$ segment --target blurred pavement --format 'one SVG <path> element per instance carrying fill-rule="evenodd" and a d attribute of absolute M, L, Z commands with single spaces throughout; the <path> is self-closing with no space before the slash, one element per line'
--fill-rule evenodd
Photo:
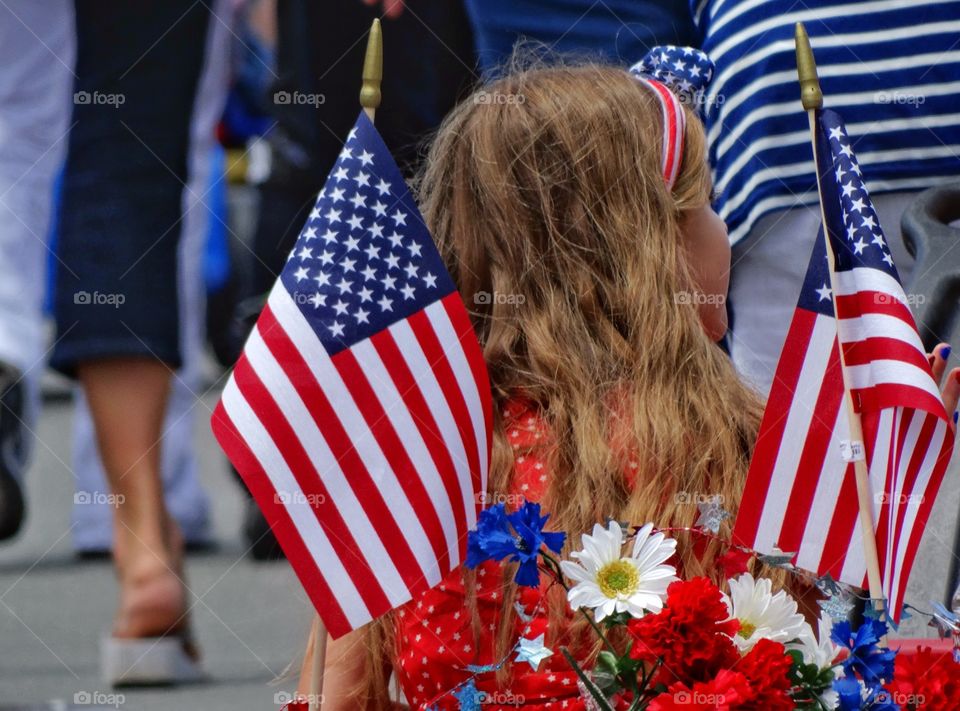
<path fill-rule="evenodd" d="M 244 498 L 210 432 L 208 418 L 219 394 L 214 390 L 197 403 L 193 415 L 203 482 L 211 496 L 216 550 L 188 556 L 188 583 L 193 593 L 193 625 L 211 681 L 200 685 L 161 689 L 113 691 L 99 680 L 99 637 L 109 629 L 116 593 L 110 561 L 80 562 L 73 556 L 69 527 L 74 485 L 69 467 L 73 406 L 69 401 L 46 403 L 36 432 L 37 438 L 27 482 L 28 522 L 17 539 L 0 545 L 0 711 L 25 710 L 118 708 L 124 711 L 267 711 L 278 708 L 274 696 L 294 689 L 295 679 L 288 678 L 274 686 L 270 682 L 302 654 L 313 613 L 303 591 L 286 562 L 255 563 L 246 555 L 240 533 Z"/>

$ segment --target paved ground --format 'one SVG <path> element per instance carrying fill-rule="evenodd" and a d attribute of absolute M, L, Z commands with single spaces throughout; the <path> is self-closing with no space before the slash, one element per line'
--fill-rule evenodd
<path fill-rule="evenodd" d="M 188 560 L 188 582 L 195 596 L 194 623 L 212 681 L 207 684 L 177 689 L 126 691 L 119 698 L 98 679 L 98 636 L 108 628 L 115 599 L 115 587 L 109 562 L 79 562 L 73 557 L 69 532 L 73 487 L 69 469 L 72 405 L 65 402 L 46 405 L 36 433 L 41 444 L 37 447 L 28 478 L 29 523 L 15 542 L 0 546 L 0 709 L 52 709 L 112 707 L 116 705 L 125 711 L 159 711 L 187 709 L 201 711 L 276 709 L 274 695 L 292 688 L 291 680 L 270 684 L 302 651 L 313 612 L 300 586 L 285 562 L 258 564 L 246 557 L 238 534 L 243 498 L 235 482 L 230 478 L 206 422 L 216 397 L 210 394 L 196 409 L 196 434 L 204 483 L 212 495 L 217 551 L 194 555 Z"/>

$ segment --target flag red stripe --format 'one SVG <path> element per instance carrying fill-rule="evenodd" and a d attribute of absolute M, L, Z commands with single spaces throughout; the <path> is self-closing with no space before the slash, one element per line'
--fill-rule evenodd
<path fill-rule="evenodd" d="M 915 487 L 919 476 L 922 463 L 929 448 L 938 422 L 936 418 L 927 415 L 923 421 L 920 432 L 916 442 L 913 446 L 912 454 L 908 463 L 901 488 L 901 495 L 905 497 L 922 496 L 920 503 L 926 498 L 926 491 L 916 492 Z M 892 554 L 896 555 L 903 532 L 903 522 L 911 499 L 907 498 L 903 501 L 897 501 L 898 507 L 892 550 Z M 922 416 L 920 412 L 910 411 L 911 416 Z"/>
<path fill-rule="evenodd" d="M 854 294 L 844 295 L 838 295 L 835 300 L 837 314 L 840 319 L 850 319 L 872 314 L 892 316 L 903 321 L 915 330 L 915 323 L 909 308 L 889 293 L 865 290 L 861 290 Z"/>
<path fill-rule="evenodd" d="M 781 550 L 793 552 L 798 550 L 806 528 L 825 458 L 829 456 L 828 448 L 840 446 L 832 439 L 837 417 L 846 416 L 842 404 L 843 389 L 837 386 L 837 381 L 842 382 L 838 345 L 835 339 L 810 422 L 797 468 L 797 473 L 784 515 L 784 522 L 790 524 L 783 527 L 778 544 Z"/>
<path fill-rule="evenodd" d="M 467 533 L 466 513 L 464 509 L 462 493 L 460 489 L 458 474 L 450 453 L 440 434 L 440 430 L 430 410 L 417 382 L 391 333 L 387 330 L 374 335 L 371 340 L 399 392 L 403 394 L 405 404 L 439 473 L 455 517 L 458 540 L 465 540 Z"/>
<path fill-rule="evenodd" d="M 454 292 L 443 299 L 442 303 L 457 335 L 481 397 L 483 403 L 482 393 L 490 391 L 489 377 L 483 355 L 470 319 L 459 294 Z M 484 407 L 483 412 L 485 432 L 492 432 L 492 407 Z M 481 492 L 481 478 L 487 473 L 483 472 L 475 472 L 473 479 L 474 491 Z M 488 437 L 486 444 L 486 462 L 490 461 L 492 442 Z M 480 504 L 478 500 L 478 509 Z"/>
<path fill-rule="evenodd" d="M 442 346 L 426 314 L 422 311 L 408 319 L 410 326 L 428 361 L 434 366 L 433 370 L 458 429 L 468 460 L 468 464 L 471 477 L 480 471 L 479 451 L 475 433 L 467 406 L 456 377 L 445 354 Z M 473 487 L 473 492 L 478 489 Z"/>
<path fill-rule="evenodd" d="M 370 384 L 362 367 L 350 350 L 344 350 L 332 358 L 334 363 L 376 441 L 381 442 L 381 448 L 426 532 L 436 559 L 442 570 L 449 569 L 450 561 L 442 525 L 433 502 L 420 476 L 403 443 Z M 398 390 L 404 400 L 404 409 L 408 409 L 411 394 L 398 384 Z M 371 337 L 371 341 L 375 346 L 379 339 L 390 337 L 385 330 Z M 418 581 L 419 575 L 407 582 L 412 588 L 423 587 Z M 412 575 L 420 566 L 414 563 L 414 568 L 404 571 Z M 402 361 L 402 355 L 398 353 L 396 357 Z M 454 514 L 458 511 L 455 505 Z"/>
<path fill-rule="evenodd" d="M 841 572 L 848 552 L 848 548 L 855 526 L 859 525 L 859 509 L 857 505 L 857 492 L 854 468 L 852 463 L 847 465 L 839 492 L 837 513 L 830 519 L 821 557 L 818 573 L 828 572 L 837 580 L 841 580 Z M 849 506 L 839 506 L 839 502 L 854 502 Z"/>
<path fill-rule="evenodd" d="M 371 611 L 389 610 L 391 606 L 369 566 L 347 523 L 333 504 L 329 492 L 284 414 L 245 356 L 241 356 L 235 367 L 233 377 L 239 391 L 258 415 L 262 426 L 267 432 L 306 496 L 311 500 L 321 502 L 311 507 L 321 527 L 332 542 L 345 569 Z"/>
<path fill-rule="evenodd" d="M 422 586 L 420 567 L 391 511 L 344 428 L 325 392 L 315 379 L 313 373 L 300 352 L 277 321 L 268 304 L 264 309 L 257 326 L 265 343 L 296 389 L 335 458 L 347 475 L 347 480 L 371 522 L 375 522 L 384 546 L 406 584 Z M 345 568 L 352 570 L 351 560 L 344 560 Z M 382 587 L 374 579 L 371 585 L 379 591 Z M 366 522 L 355 522 L 361 525 L 373 525 Z"/>
<path fill-rule="evenodd" d="M 911 531 L 906 552 L 899 568 L 900 571 L 910 571 L 916 556 L 934 504 L 934 496 L 926 496 L 923 500 Z M 948 430 L 939 454 L 926 491 L 936 493 L 939 489 L 947 469 L 953 450 L 952 433 Z M 908 575 L 901 574 L 897 594 L 895 612 L 895 621 L 899 623 L 901 615 L 903 599 L 909 579 Z"/>
<path fill-rule="evenodd" d="M 259 461 L 247 445 L 237 430 L 221 402 L 216 405 L 211 421 L 211 426 L 215 437 L 251 493 L 300 581 L 317 610 L 321 612 L 325 624 L 331 636 L 336 638 L 350 631 L 352 627 L 333 593 L 301 538 L 285 507 L 275 500 L 276 492 Z"/>
<path fill-rule="evenodd" d="M 863 340 L 843 344 L 843 349 L 845 362 L 848 367 L 868 364 L 876 360 L 898 360 L 930 372 L 927 357 L 911 344 L 896 338 L 882 337 L 871 337 Z"/>
<path fill-rule="evenodd" d="M 795 314 L 784 344 L 783 353 L 790 353 L 790 358 L 782 357 L 779 363 L 755 446 L 733 534 L 733 542 L 738 545 L 754 547 L 777 456 L 803 364 L 817 317 L 814 312 L 798 309 Z"/>
<path fill-rule="evenodd" d="M 934 396 L 928 391 L 908 385 L 896 383 L 879 383 L 868 388 L 852 389 L 851 393 L 859 411 L 873 411 L 895 407 L 909 407 L 931 413 L 946 420 L 946 415 L 942 400 Z"/>

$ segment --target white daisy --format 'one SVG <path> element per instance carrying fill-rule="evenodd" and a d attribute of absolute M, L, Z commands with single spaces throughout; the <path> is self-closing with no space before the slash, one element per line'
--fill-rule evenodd
<path fill-rule="evenodd" d="M 663 533 L 651 533 L 654 525 L 646 524 L 636 535 L 632 552 L 629 556 L 623 556 L 623 531 L 618 521 L 610 521 L 606 528 L 596 523 L 591 534 L 582 534 L 583 550 L 571 554 L 579 563 L 564 561 L 560 565 L 564 574 L 577 583 L 568 591 L 568 603 L 575 609 L 584 607 L 593 609 L 597 622 L 618 612 L 627 612 L 638 619 L 648 612 L 662 611 L 667 586 L 677 580 L 675 567 L 663 564 L 675 553 L 676 541 L 665 537 Z"/>
<path fill-rule="evenodd" d="M 740 628 L 733 639 L 741 653 L 746 653 L 761 639 L 768 639 L 786 644 L 799 638 L 805 624 L 804 616 L 799 613 L 797 604 L 784 590 L 772 595 L 772 582 L 764 577 L 756 581 L 750 573 L 744 573 L 738 578 L 729 580 L 730 596 L 724 595 L 724 599 L 732 618 L 736 618 L 740 623 Z"/>
<path fill-rule="evenodd" d="M 832 642 L 830 635 L 833 624 L 832 619 L 824 613 L 818 620 L 818 631 L 815 635 L 810 624 L 805 622 L 797 641 L 787 645 L 787 648 L 801 651 L 805 664 L 812 664 L 821 670 L 832 668 L 840 651 L 839 647 Z M 821 694 L 820 701 L 825 709 L 836 709 L 839 703 L 839 694 L 831 688 Z M 839 668 L 835 672 L 838 679 L 842 670 Z"/>

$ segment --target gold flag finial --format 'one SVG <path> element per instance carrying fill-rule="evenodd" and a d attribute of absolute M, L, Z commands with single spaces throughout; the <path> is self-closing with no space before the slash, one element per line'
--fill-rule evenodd
<path fill-rule="evenodd" d="M 369 33 L 362 76 L 362 87 L 360 93 L 360 102 L 372 121 L 375 110 L 379 107 L 381 100 L 381 88 L 383 57 L 382 33 L 379 19 L 374 19 Z"/>
<path fill-rule="evenodd" d="M 815 61 L 809 38 L 802 22 L 797 22 L 795 28 L 796 63 L 801 87 L 801 99 L 804 110 L 818 109 L 823 107 L 823 96 L 820 88 Z"/>

